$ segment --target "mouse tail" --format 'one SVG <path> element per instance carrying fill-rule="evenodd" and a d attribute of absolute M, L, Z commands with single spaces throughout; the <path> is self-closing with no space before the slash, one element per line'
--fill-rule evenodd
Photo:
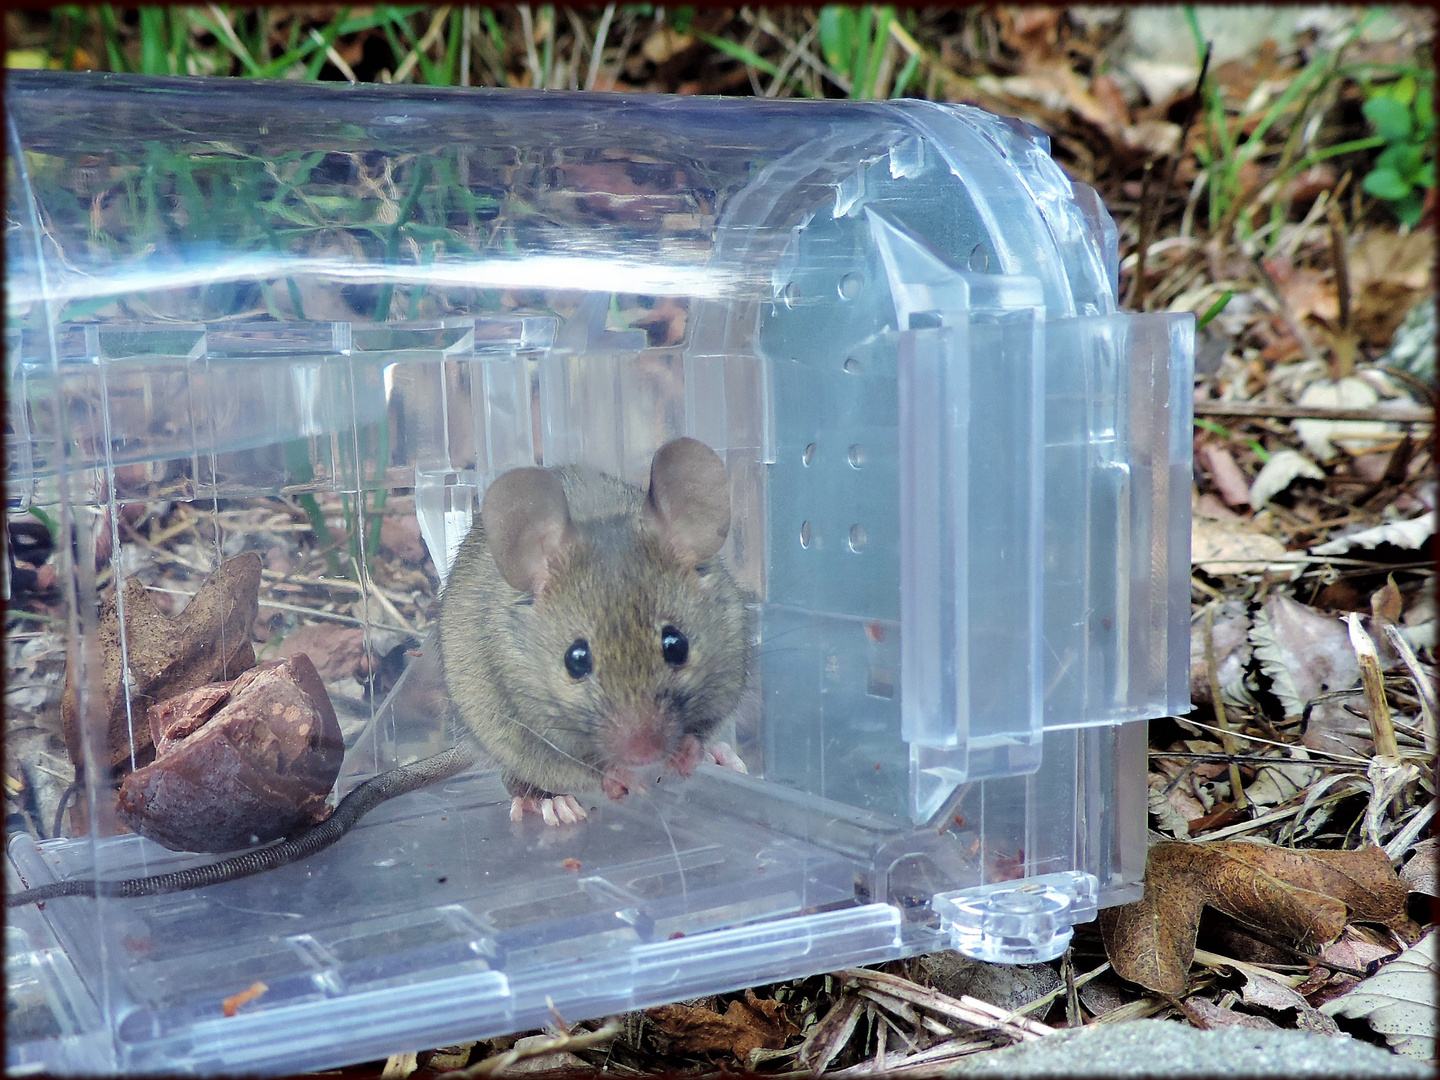
<path fill-rule="evenodd" d="M 455 775 L 475 762 L 474 751 L 463 743 L 436 755 L 387 771 L 364 782 L 342 799 L 330 817 L 276 844 L 193 868 L 153 876 L 118 881 L 74 880 L 54 883 L 5 896 L 6 908 L 67 896 L 139 897 L 201 888 L 264 872 L 311 856 L 339 841 L 365 814 L 381 803 Z"/>

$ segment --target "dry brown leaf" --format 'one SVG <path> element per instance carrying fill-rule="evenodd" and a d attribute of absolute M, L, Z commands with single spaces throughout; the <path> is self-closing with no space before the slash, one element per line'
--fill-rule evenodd
<path fill-rule="evenodd" d="M 1385 585 L 1372 594 L 1370 601 L 1373 621 L 1382 625 L 1384 622 L 1399 623 L 1403 610 L 1403 598 L 1394 581 L 1393 575 L 1389 575 Z"/>
<path fill-rule="evenodd" d="M 1412 891 L 1423 893 L 1433 897 L 1440 896 L 1440 885 L 1437 885 L 1437 856 L 1440 856 L 1440 838 L 1430 837 L 1416 845 L 1411 856 L 1400 872 L 1400 877 Z"/>
<path fill-rule="evenodd" d="M 755 1048 L 780 1049 L 799 1030 L 785 1013 L 783 1005 L 773 1000 L 759 998 L 748 988 L 743 1000 L 733 1000 L 723 1015 L 710 1008 L 674 1004 L 648 1010 L 647 1014 L 677 1052 L 701 1054 L 729 1054 L 743 1062 Z"/>
<path fill-rule="evenodd" d="M 1273 536 L 1259 532 L 1245 524 L 1194 517 L 1192 521 L 1192 565 L 1213 576 L 1269 572 L 1284 573 L 1295 568 L 1284 544 Z"/>
<path fill-rule="evenodd" d="M 1312 1007 L 1298 991 L 1276 977 L 1262 970 L 1242 971 L 1246 981 L 1241 994 L 1246 1005 L 1258 1006 L 1280 1012 L 1294 1009 L 1296 1013 L 1296 1026 L 1303 1030 L 1308 1030 L 1327 1035 L 1340 1035 L 1339 1027 L 1332 1018 Z"/>
<path fill-rule="evenodd" d="M 156 760 L 126 775 L 115 803 L 118 818 L 132 830 L 174 851 L 229 852 L 265 842 L 326 818 L 331 810 L 326 801 L 341 767 L 345 743 L 325 686 L 308 658 L 302 655 L 253 667 L 228 684 L 207 686 L 161 702 L 149 710 L 150 727 L 156 748 Z"/>
<path fill-rule="evenodd" d="M 1394 955 L 1398 950 L 1393 946 L 1379 944 L 1371 940 L 1361 931 L 1348 926 L 1345 933 L 1335 941 L 1322 946 L 1320 953 L 1321 962 L 1362 970 L 1366 969 L 1370 964 Z"/>
<path fill-rule="evenodd" d="M 1366 722 L 1347 711 L 1345 698 L 1309 703 L 1325 695 L 1349 689 L 1359 682 L 1359 667 L 1344 624 L 1334 616 L 1319 611 L 1281 594 L 1273 594 L 1256 615 L 1249 637 L 1264 674 L 1271 679 L 1271 691 L 1279 700 L 1287 717 L 1308 716 L 1301 742 L 1306 748 L 1345 755 L 1369 754 L 1371 746 Z"/>
<path fill-rule="evenodd" d="M 1271 274 L 1280 295 L 1286 303 L 1296 322 L 1304 322 L 1312 315 L 1328 323 L 1338 320 L 1339 307 L 1333 271 L 1329 269 L 1315 269 L 1295 267 L 1282 257 L 1266 261 L 1266 268 Z"/>
<path fill-rule="evenodd" d="M 1270 1020 L 1257 1016 L 1239 1013 L 1199 997 L 1192 997 L 1180 1003 L 1181 1009 L 1194 1026 L 1203 1030 L 1212 1030 L 1234 1026 L 1263 1030 L 1277 1030 L 1279 1026 Z"/>
<path fill-rule="evenodd" d="M 1430 285 L 1435 249 L 1434 233 L 1430 230 L 1420 229 L 1405 236 L 1386 230 L 1374 230 L 1367 233 L 1353 246 L 1348 257 L 1352 294 L 1352 324 L 1364 344 L 1379 347 L 1389 346 L 1396 330 L 1417 299 Z"/>
<path fill-rule="evenodd" d="M 157 700 L 185 693 L 208 683 L 232 679 L 256 664 L 250 635 L 257 616 L 261 561 L 255 552 L 246 552 L 221 564 L 202 584 L 181 613 L 170 619 L 159 610 L 139 578 L 127 579 L 122 595 L 125 618 L 125 643 L 133 685 L 130 704 L 138 717 Z M 113 769 L 147 761 L 153 744 L 147 724 L 134 724 L 133 739 L 128 717 L 117 605 L 113 594 L 101 603 L 99 627 L 102 681 L 108 725 L 109 766 Z M 78 773 L 84 766 L 75 664 L 67 663 L 66 685 L 62 701 L 62 720 L 66 745 Z"/>
<path fill-rule="evenodd" d="M 1184 784 L 1178 784 L 1166 791 L 1168 782 L 1164 776 L 1151 772 L 1149 778 L 1148 810 L 1157 829 L 1177 838 L 1184 838 L 1189 836 L 1189 822 L 1204 816 L 1205 810 Z"/>
<path fill-rule="evenodd" d="M 1382 849 L 1371 847 L 1358 851 L 1302 851 L 1246 842 L 1191 843 L 1171 841 L 1155 844 L 1148 853 L 1143 900 L 1101 912 L 1100 926 L 1110 961 L 1118 974 L 1151 990 L 1176 996 L 1186 989 L 1202 909 L 1208 905 L 1249 926 L 1290 937 L 1300 943 L 1331 942 L 1340 936 L 1349 918 L 1398 927 L 1411 925 L 1405 914 L 1406 889 L 1395 874 Z"/>

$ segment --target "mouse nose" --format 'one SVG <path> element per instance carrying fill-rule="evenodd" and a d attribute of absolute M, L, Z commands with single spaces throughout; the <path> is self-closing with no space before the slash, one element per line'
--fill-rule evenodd
<path fill-rule="evenodd" d="M 657 733 L 650 731 L 634 731 L 621 738 L 617 749 L 619 759 L 624 765 L 641 766 L 657 761 L 666 751 L 665 739 Z"/>

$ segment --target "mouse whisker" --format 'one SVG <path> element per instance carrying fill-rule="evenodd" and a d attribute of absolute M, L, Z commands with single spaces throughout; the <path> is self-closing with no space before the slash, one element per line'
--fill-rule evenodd
<path fill-rule="evenodd" d="M 525 730 L 562 756 L 582 767 L 598 774 L 601 770 L 564 750 L 533 727 L 512 716 L 507 716 L 506 719 Z"/>

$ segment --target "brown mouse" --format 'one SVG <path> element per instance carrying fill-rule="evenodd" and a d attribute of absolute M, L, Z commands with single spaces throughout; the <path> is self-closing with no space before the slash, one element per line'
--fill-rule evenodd
<path fill-rule="evenodd" d="M 715 736 L 740 703 L 751 663 L 751 618 L 738 587 L 717 555 L 730 526 L 729 486 L 723 462 L 713 450 L 696 440 L 681 437 L 662 446 L 653 458 L 648 492 L 597 471 L 576 467 L 515 469 L 502 475 L 487 490 L 479 517 L 458 552 L 442 600 L 438 634 L 445 679 L 456 714 L 501 771 L 512 800 L 511 818 L 536 811 L 551 825 L 587 816 L 574 793 L 599 789 L 612 799 L 623 798 L 649 766 L 663 766 L 688 776 L 703 758 L 744 769 L 731 749 Z"/>
<path fill-rule="evenodd" d="M 572 792 L 598 789 L 615 800 L 641 787 L 639 770 L 660 765 L 688 776 L 705 757 L 744 772 L 740 758 L 715 736 L 741 703 L 752 661 L 751 619 L 740 590 L 717 555 L 730 525 L 729 485 L 723 464 L 713 449 L 683 437 L 663 445 L 653 458 L 648 492 L 593 470 L 522 468 L 500 475 L 487 491 L 479 518 L 459 550 L 442 601 L 439 636 L 444 674 L 454 710 L 501 771 L 512 798 L 512 820 L 531 810 L 553 826 L 588 816 Z M 193 889 L 251 875 L 308 857 L 338 841 L 375 805 L 464 771 L 476 758 L 464 742 L 437 755 L 373 776 L 344 797 L 329 818 L 279 842 L 190 869 L 121 881 L 67 880 L 6 895 L 6 907 L 77 895 L 133 897 Z"/>

